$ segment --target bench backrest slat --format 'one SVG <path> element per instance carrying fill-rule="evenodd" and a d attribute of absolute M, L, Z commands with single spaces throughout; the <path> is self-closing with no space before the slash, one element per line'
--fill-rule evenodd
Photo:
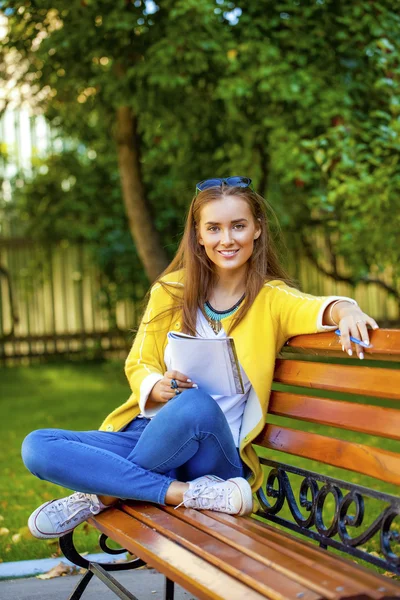
<path fill-rule="evenodd" d="M 400 410 L 370 405 L 357 404 L 350 402 L 305 396 L 286 392 L 272 391 L 268 412 L 273 415 L 287 417 L 340 428 L 388 438 L 400 441 Z"/>
<path fill-rule="evenodd" d="M 343 356 L 340 345 L 340 339 L 329 332 L 315 334 L 298 336 L 289 340 L 287 344 L 292 350 L 300 353 L 311 354 L 316 353 L 320 355 Z M 400 329 L 377 329 L 379 330 L 369 331 L 369 336 L 372 347 L 365 350 L 366 357 L 371 358 L 382 358 L 387 361 L 393 359 L 397 361 L 400 359 Z"/>
<path fill-rule="evenodd" d="M 287 428 L 274 425 L 268 425 L 253 443 L 272 449 L 299 456 L 367 475 L 395 485 L 400 485 L 400 454 L 365 445 L 346 441 L 317 434 Z"/>
<path fill-rule="evenodd" d="M 369 367 L 353 365 L 331 364 L 294 360 L 277 359 L 275 368 L 274 381 L 282 384 L 321 389 L 325 389 L 336 392 L 344 392 L 369 396 L 376 396 L 396 400 L 400 400 L 400 370 L 388 370 L 383 368 Z"/>

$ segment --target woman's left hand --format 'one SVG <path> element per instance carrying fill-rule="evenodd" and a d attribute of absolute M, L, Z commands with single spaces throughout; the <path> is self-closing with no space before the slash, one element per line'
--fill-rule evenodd
<path fill-rule="evenodd" d="M 351 336 L 362 341 L 366 344 L 370 344 L 367 326 L 368 325 L 373 329 L 378 329 L 379 327 L 374 319 L 362 311 L 359 306 L 347 303 L 340 303 L 337 307 L 338 315 L 337 322 L 338 322 L 341 335 L 340 337 L 343 351 L 347 352 L 351 356 L 353 353 L 350 337 Z M 360 359 L 364 359 L 363 347 L 358 344 L 355 344 L 357 355 Z"/>

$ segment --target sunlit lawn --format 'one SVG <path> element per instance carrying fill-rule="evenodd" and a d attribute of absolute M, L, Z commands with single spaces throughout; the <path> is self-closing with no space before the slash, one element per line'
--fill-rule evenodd
<path fill-rule="evenodd" d="M 58 540 L 41 541 L 34 539 L 27 529 L 26 522 L 33 509 L 46 500 L 68 494 L 70 490 L 64 490 L 57 486 L 37 479 L 26 470 L 20 457 L 20 447 L 25 435 L 34 429 L 46 427 L 59 427 L 79 430 L 96 429 L 109 412 L 128 398 L 129 390 L 123 371 L 123 363 L 56 364 L 0 369 L 1 392 L 0 477 L 0 557 L 3 562 L 59 555 Z M 398 493 L 395 487 L 355 473 L 348 473 L 329 467 L 324 467 L 325 474 L 352 481 L 360 485 L 372 486 L 387 493 Z M 76 536 L 78 549 L 82 552 L 98 551 L 98 532 L 84 523 L 78 528 Z M 271 458 L 319 471 L 318 465 L 302 459 L 288 457 L 282 458 L 278 452 L 268 453 Z M 329 428 L 329 435 L 365 443 L 365 437 Z M 399 445 L 387 439 L 383 446 L 388 450 L 399 452 Z M 378 439 L 370 436 L 367 441 L 371 446 L 380 443 Z M 377 551 L 377 542 L 371 542 L 364 547 Z M 317 427 L 303 423 L 300 427 L 320 431 Z M 379 506 L 370 513 L 374 519 L 379 513 Z"/>
<path fill-rule="evenodd" d="M 7 561 L 46 557 L 58 552 L 58 540 L 41 541 L 34 539 L 27 530 L 26 524 L 30 513 L 40 504 L 49 499 L 66 495 L 70 491 L 40 480 L 29 473 L 23 464 L 20 455 L 21 444 L 25 436 L 34 429 L 52 427 L 80 430 L 97 429 L 105 416 L 114 408 L 126 400 L 129 394 L 129 387 L 125 379 L 122 363 L 56 364 L 0 369 L 1 404 L 0 435 L 0 537 L 0 560 Z M 98 533 L 92 528 L 82 525 L 77 536 L 79 550 L 92 552 L 97 550 Z"/>

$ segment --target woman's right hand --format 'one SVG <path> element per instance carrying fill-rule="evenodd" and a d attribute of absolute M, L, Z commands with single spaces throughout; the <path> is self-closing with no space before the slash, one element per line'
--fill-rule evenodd
<path fill-rule="evenodd" d="M 159 380 L 154 386 L 149 396 L 148 401 L 159 403 L 166 403 L 177 395 L 186 389 L 199 387 L 186 376 L 176 370 L 172 370 L 164 373 L 163 379 Z M 177 388 L 172 387 L 171 383 L 174 379 L 177 384 Z"/>

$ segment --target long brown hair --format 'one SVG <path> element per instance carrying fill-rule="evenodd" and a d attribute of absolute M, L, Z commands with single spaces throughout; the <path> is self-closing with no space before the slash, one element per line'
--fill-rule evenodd
<path fill-rule="evenodd" d="M 219 187 L 213 187 L 200 192 L 192 199 L 187 216 L 183 236 L 174 259 L 162 274 L 158 277 L 157 281 L 174 299 L 174 306 L 171 311 L 182 310 L 182 331 L 195 336 L 196 330 L 197 312 L 199 308 L 204 311 L 203 307 L 208 298 L 216 279 L 216 275 L 213 264 L 208 257 L 203 247 L 198 240 L 198 230 L 201 212 L 204 205 L 215 200 L 222 200 L 227 196 L 234 196 L 245 200 L 249 206 L 254 219 L 261 229 L 261 234 L 254 242 L 254 250 L 248 262 L 248 267 L 246 277 L 246 298 L 235 315 L 228 333 L 242 320 L 252 305 L 259 292 L 266 281 L 278 279 L 292 286 L 294 284 L 279 261 L 275 245 L 271 233 L 268 220 L 267 210 L 275 216 L 272 209 L 264 198 L 250 188 L 235 187 L 224 185 Z M 183 295 L 178 293 L 176 287 L 172 284 L 161 281 L 162 277 L 180 269 L 184 269 L 184 280 Z"/>

